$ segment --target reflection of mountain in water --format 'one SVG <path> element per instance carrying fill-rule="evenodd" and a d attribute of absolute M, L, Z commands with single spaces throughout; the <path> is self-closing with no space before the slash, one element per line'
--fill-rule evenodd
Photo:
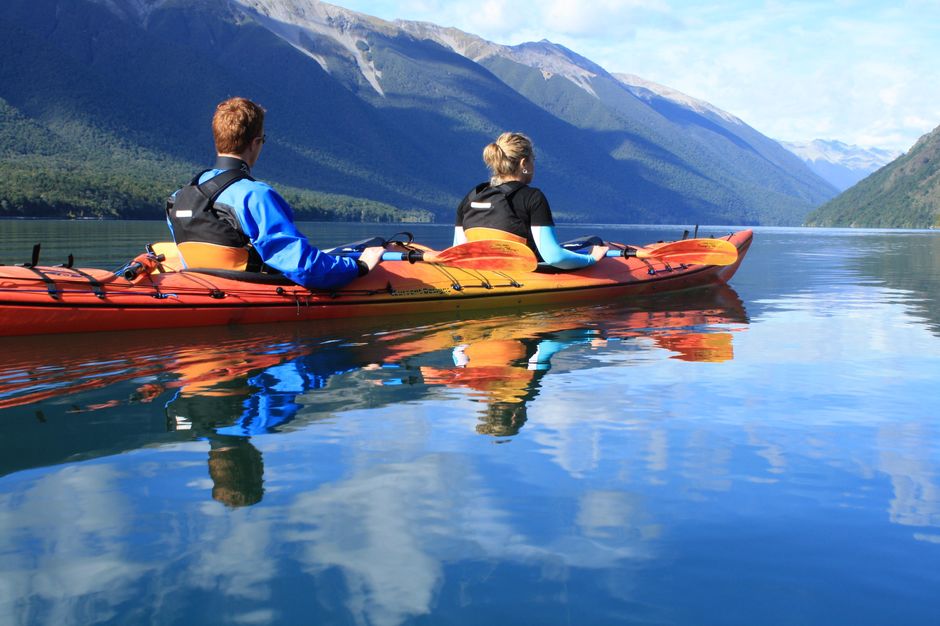
<path fill-rule="evenodd" d="M 860 257 L 858 263 L 863 272 L 884 282 L 887 287 L 915 293 L 919 298 L 908 298 L 918 314 L 922 315 L 934 334 L 940 335 L 940 261 L 940 238 L 934 233 L 902 233 L 894 235 L 883 235 L 865 256 Z"/>
<path fill-rule="evenodd" d="M 940 334 L 940 232 L 910 231 L 831 229 L 770 229 L 760 232 L 740 273 L 736 275 L 735 286 L 746 302 L 750 320 L 759 320 L 769 311 L 799 307 L 825 312 L 827 308 L 840 308 L 850 304 L 869 311 L 871 304 L 900 304 L 925 321 L 935 334 Z M 914 295 L 910 298 L 895 289 Z"/>

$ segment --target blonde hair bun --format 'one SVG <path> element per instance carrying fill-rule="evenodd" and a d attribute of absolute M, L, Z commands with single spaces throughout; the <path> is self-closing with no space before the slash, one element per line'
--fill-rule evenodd
<path fill-rule="evenodd" d="M 487 145 L 483 151 L 483 161 L 490 170 L 493 179 L 501 179 L 519 174 L 521 161 L 527 158 L 531 160 L 534 153 L 532 141 L 524 134 L 517 132 L 504 132 L 493 142 Z"/>

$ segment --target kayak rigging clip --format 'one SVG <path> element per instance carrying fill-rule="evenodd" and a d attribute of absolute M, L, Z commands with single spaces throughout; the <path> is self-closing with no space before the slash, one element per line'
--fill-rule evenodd
<path fill-rule="evenodd" d="M 522 287 L 523 285 L 517 281 L 510 275 L 500 271 L 494 271 L 494 273 L 509 281 L 509 286 L 513 287 L 518 288 Z"/>
<path fill-rule="evenodd" d="M 432 268 L 433 267 L 451 281 L 451 288 L 455 291 L 459 292 L 463 290 L 463 287 L 460 283 L 458 278 L 445 267 L 437 264 L 432 264 Z M 466 272 L 468 270 L 463 270 Z"/>
<path fill-rule="evenodd" d="M 226 297 L 226 293 L 219 289 L 214 289 L 209 292 L 209 296 L 214 299 L 223 299 Z"/>
<path fill-rule="evenodd" d="M 165 260 L 166 258 L 164 254 L 158 254 L 156 253 L 152 244 L 146 244 L 145 248 L 147 252 L 149 257 L 154 259 L 155 265 L 156 270 L 160 273 L 166 273 L 166 269 L 162 266 L 161 262 Z"/>

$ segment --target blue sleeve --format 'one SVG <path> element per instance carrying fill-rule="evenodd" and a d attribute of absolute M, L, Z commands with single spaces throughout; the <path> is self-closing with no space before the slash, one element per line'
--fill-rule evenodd
<path fill-rule="evenodd" d="M 591 255 L 574 253 L 561 247 L 557 241 L 553 226 L 532 226 L 532 235 L 541 256 L 545 262 L 557 268 L 566 270 L 582 268 L 594 264 L 595 260 Z"/>
<path fill-rule="evenodd" d="M 245 195 L 243 209 L 237 212 L 242 227 L 265 264 L 281 272 L 291 280 L 307 288 L 329 289 L 340 287 L 358 277 L 358 266 L 354 259 L 332 256 L 322 252 L 310 244 L 306 237 L 295 227 L 291 208 L 278 193 L 266 185 L 259 185 Z"/>

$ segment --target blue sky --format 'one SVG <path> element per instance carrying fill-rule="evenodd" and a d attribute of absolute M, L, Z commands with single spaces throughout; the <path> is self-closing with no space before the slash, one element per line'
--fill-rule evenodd
<path fill-rule="evenodd" d="M 382 18 L 426 21 L 458 28 L 504 45 L 544 39 L 565 45 L 611 71 L 634 74 L 709 102 L 737 116 L 766 135 L 781 140 L 835 139 L 860 146 L 906 150 L 921 136 L 940 125 L 940 3 L 936 0 L 883 1 L 855 0 L 757 2 L 741 0 L 705 2 L 678 0 L 337 0 L 331 3 Z"/>

